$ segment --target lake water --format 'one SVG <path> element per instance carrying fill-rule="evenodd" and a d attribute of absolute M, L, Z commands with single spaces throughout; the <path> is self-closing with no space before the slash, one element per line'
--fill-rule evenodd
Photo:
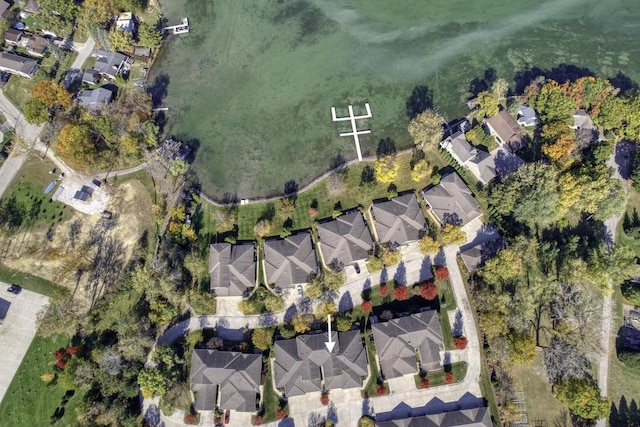
<path fill-rule="evenodd" d="M 294 180 L 302 186 L 329 168 L 332 158 L 338 155 L 350 160 L 356 156 L 353 139 L 337 136 L 344 129 L 331 121 L 330 106 L 336 106 L 341 115 L 352 102 L 356 110 L 369 101 L 374 116 L 363 125 L 373 133 L 361 139 L 364 155 L 374 153 L 378 139 L 391 136 L 399 147 L 408 145 L 406 102 L 414 87 L 425 84 L 433 95 L 433 103 L 449 120 L 465 114 L 471 80 L 482 86 L 484 77 L 505 77 L 516 87 L 528 79 L 513 79 L 534 66 L 561 76 L 589 72 L 610 78 L 619 74 L 639 82 L 640 1 L 634 0 L 473 0 L 218 0 L 161 0 L 169 24 L 177 24 L 184 15 L 189 18 L 191 33 L 168 36 L 160 56 L 150 74 L 150 85 L 158 77 L 166 94 L 161 103 L 169 108 L 164 132 L 198 146 L 194 166 L 206 193 L 217 198 L 228 192 L 245 198 L 281 192 L 286 181 Z"/>

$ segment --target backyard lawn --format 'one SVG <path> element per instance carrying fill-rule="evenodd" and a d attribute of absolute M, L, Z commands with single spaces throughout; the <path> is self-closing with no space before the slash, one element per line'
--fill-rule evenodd
<path fill-rule="evenodd" d="M 55 285 L 51 282 L 47 280 L 31 274 L 18 271 L 8 268 L 0 264 L 0 281 L 11 284 L 15 283 L 26 289 L 43 295 L 52 296 L 66 292 L 66 289 Z"/>
<path fill-rule="evenodd" d="M 65 337 L 57 336 L 46 339 L 36 336 L 28 350 L 0 405 L 0 424 L 15 427 L 47 426 L 53 423 L 57 417 L 61 418 L 56 425 L 64 426 L 75 425 L 75 407 L 81 399 L 81 392 L 76 392 L 73 396 L 65 390 L 58 386 L 45 384 L 40 378 L 43 374 L 53 372 L 55 359 L 52 354 L 55 350 L 69 345 L 69 340 Z"/>

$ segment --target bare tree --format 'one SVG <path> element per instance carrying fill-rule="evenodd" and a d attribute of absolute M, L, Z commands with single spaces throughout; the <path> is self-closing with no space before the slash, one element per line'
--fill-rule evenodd
<path fill-rule="evenodd" d="M 341 173 L 332 173 L 327 180 L 327 190 L 330 195 L 335 196 L 339 195 L 346 189 L 346 185 L 344 175 Z"/>
<path fill-rule="evenodd" d="M 591 363 L 587 357 L 576 345 L 558 337 L 553 337 L 549 346 L 545 349 L 544 356 L 544 361 L 548 379 L 553 383 L 564 380 L 571 379 L 584 379 L 588 377 L 591 367 Z"/>

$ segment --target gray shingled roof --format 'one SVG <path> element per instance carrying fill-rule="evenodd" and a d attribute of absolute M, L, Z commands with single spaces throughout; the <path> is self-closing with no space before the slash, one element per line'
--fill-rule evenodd
<path fill-rule="evenodd" d="M 388 242 L 399 245 L 418 240 L 420 231 L 426 228 L 426 222 L 421 207 L 413 193 L 407 193 L 407 194 L 397 197 L 389 201 L 377 202 L 373 204 L 372 210 L 375 221 L 375 225 L 379 241 L 382 243 Z"/>
<path fill-rule="evenodd" d="M 474 158 L 470 159 L 465 165 L 481 183 L 486 184 L 497 176 L 495 161 L 492 155 L 484 151 L 478 150 Z"/>
<path fill-rule="evenodd" d="M 581 109 L 575 109 L 573 116 L 573 122 L 574 120 L 573 128 L 577 129 L 581 129 L 592 130 L 596 128 L 589 114 L 585 110 Z"/>
<path fill-rule="evenodd" d="M 191 388 L 196 394 L 195 410 L 214 410 L 216 403 L 216 396 L 220 393 L 220 409 L 229 409 L 244 412 L 254 412 L 256 408 L 256 397 L 259 391 L 262 369 L 262 355 L 212 350 L 197 349 L 193 351 L 191 363 Z"/>
<path fill-rule="evenodd" d="M 330 354 L 325 345 L 328 340 L 328 334 L 302 335 L 292 339 L 275 341 L 275 349 L 274 376 L 276 387 L 284 389 L 287 396 L 301 395 L 310 392 L 323 390 L 321 378 L 324 378 L 324 386 L 326 390 L 362 387 L 363 383 L 362 378 L 368 376 L 367 356 L 359 331 L 350 331 L 346 332 L 332 332 L 332 338 L 336 343 L 333 350 Z"/>
<path fill-rule="evenodd" d="M 211 290 L 214 290 L 217 296 L 243 296 L 245 291 L 256 286 L 256 263 L 253 243 L 249 243 L 234 245 L 228 243 L 210 244 L 209 267 L 209 272 L 211 276 L 210 283 Z"/>
<path fill-rule="evenodd" d="M 492 427 L 493 424 L 487 407 L 480 407 L 478 408 L 461 410 L 457 411 L 441 413 L 397 420 L 377 422 L 375 426 L 382 427 Z"/>
<path fill-rule="evenodd" d="M 0 52 L 0 68 L 32 76 L 37 66 L 37 61 L 30 58 L 23 57 L 12 53 Z"/>
<path fill-rule="evenodd" d="M 325 222 L 318 225 L 318 234 L 321 242 L 320 247 L 322 254 L 325 263 L 343 266 L 368 257 L 368 251 L 372 248 L 373 242 L 370 233 L 360 212 L 356 211 L 341 216 L 336 219 Z"/>
<path fill-rule="evenodd" d="M 504 240 L 499 236 L 497 239 L 487 241 L 477 244 L 460 248 L 460 256 L 468 271 L 471 272 L 475 271 L 483 266 L 486 261 L 496 255 L 504 246 Z"/>
<path fill-rule="evenodd" d="M 303 232 L 286 237 L 283 239 L 274 239 L 265 241 L 264 250 L 266 273 L 265 282 L 272 283 L 281 288 L 290 288 L 298 284 L 308 283 L 310 274 L 317 272 L 317 260 L 315 251 L 311 240 L 311 236 L 309 232 Z"/>
<path fill-rule="evenodd" d="M 465 137 L 464 132 L 459 131 L 441 141 L 440 146 L 451 154 L 458 163 L 462 165 L 476 156 L 478 150 L 471 146 Z"/>
<path fill-rule="evenodd" d="M 506 110 L 501 110 L 494 116 L 485 121 L 492 131 L 493 134 L 498 136 L 499 139 L 504 143 L 508 145 L 513 149 L 516 150 L 522 147 L 524 143 L 524 135 L 521 128 L 513 117 Z"/>
<path fill-rule="evenodd" d="M 423 192 L 423 197 L 430 207 L 441 223 L 454 223 L 460 225 L 464 225 L 481 215 L 480 207 L 473 195 L 471 191 L 457 173 L 452 172 L 441 179 L 440 183 Z"/>
<path fill-rule="evenodd" d="M 99 88 L 97 89 L 89 90 L 85 90 L 79 93 L 77 99 L 78 103 L 82 106 L 90 109 L 95 111 L 101 109 L 110 102 L 114 94 L 109 90 L 105 88 Z"/>
<path fill-rule="evenodd" d="M 418 368 L 415 349 L 418 349 L 422 368 L 428 372 L 441 369 L 439 352 L 443 347 L 442 331 L 436 311 L 426 311 L 420 313 L 372 325 L 374 341 L 383 374 L 387 378 L 394 378 L 409 374 L 414 374 L 418 372 Z"/>
<path fill-rule="evenodd" d="M 103 74 L 113 78 L 120 72 L 124 62 L 129 59 L 127 56 L 117 52 L 109 52 L 102 49 L 97 49 L 95 54 L 98 58 L 95 63 L 94 69 Z"/>

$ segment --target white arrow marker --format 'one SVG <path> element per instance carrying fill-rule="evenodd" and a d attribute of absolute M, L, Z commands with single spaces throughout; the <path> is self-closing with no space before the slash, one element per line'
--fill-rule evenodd
<path fill-rule="evenodd" d="M 331 314 L 329 314 L 328 317 L 328 335 L 329 341 L 324 343 L 326 346 L 329 352 L 331 353 L 336 343 L 332 341 L 331 324 Z"/>

